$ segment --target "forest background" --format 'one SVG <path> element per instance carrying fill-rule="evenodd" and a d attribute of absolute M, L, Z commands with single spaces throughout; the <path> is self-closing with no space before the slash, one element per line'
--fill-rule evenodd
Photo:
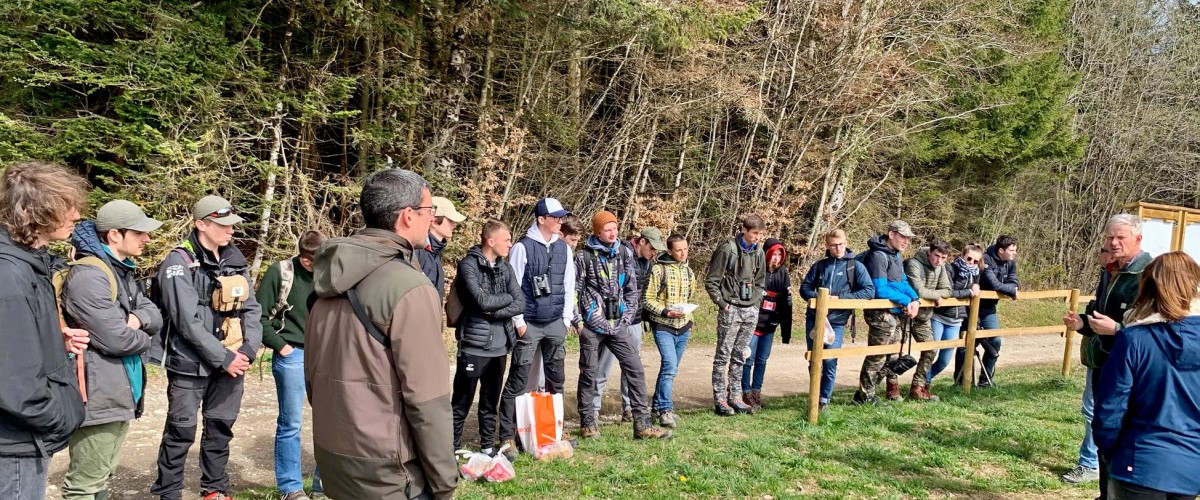
<path fill-rule="evenodd" d="M 0 3 L 0 164 L 27 157 L 62 161 L 90 178 L 94 206 L 117 196 L 136 201 L 157 217 L 173 221 L 151 249 L 159 256 L 183 237 L 191 204 L 205 193 L 229 197 L 247 220 L 240 244 L 257 266 L 293 254 L 297 237 L 311 227 L 342 236 L 356 229 L 357 184 L 369 173 L 389 165 L 414 169 L 471 217 L 449 248 L 448 263 L 465 254 L 484 218 L 502 218 L 523 234 L 538 196 L 555 196 L 584 218 L 604 207 L 617 213 L 626 232 L 650 224 L 689 235 L 697 264 L 733 232 L 739 213 L 758 212 L 805 263 L 821 253 L 819 234 L 835 225 L 847 229 L 855 249 L 893 218 L 907 219 L 918 234 L 962 244 L 1012 233 L 1020 240 L 1023 284 L 1029 287 L 1090 286 L 1104 220 L 1131 200 L 1200 206 L 1200 9 L 1193 0 L 445 0 L 7 0 Z"/>

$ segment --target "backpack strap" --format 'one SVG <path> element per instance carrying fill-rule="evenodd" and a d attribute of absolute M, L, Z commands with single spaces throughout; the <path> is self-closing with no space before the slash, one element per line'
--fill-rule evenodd
<path fill-rule="evenodd" d="M 355 315 L 359 321 L 364 327 L 369 335 L 386 349 L 391 349 L 391 339 L 382 333 L 369 317 L 362 304 L 359 296 L 355 288 L 351 288 L 346 293 Z"/>
<path fill-rule="evenodd" d="M 272 308 L 269 314 L 269 318 L 273 320 L 290 311 L 293 307 L 288 301 L 295 277 L 295 272 L 294 265 L 291 259 L 278 261 L 281 279 L 280 288 L 276 303 Z"/>

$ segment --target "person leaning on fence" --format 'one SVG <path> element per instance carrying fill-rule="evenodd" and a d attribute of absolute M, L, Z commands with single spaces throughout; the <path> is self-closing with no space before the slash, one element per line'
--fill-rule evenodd
<path fill-rule="evenodd" d="M 772 238 L 766 240 L 764 244 L 768 272 L 763 299 L 755 328 L 749 344 L 750 352 L 743 369 L 742 388 L 744 401 L 756 408 L 762 408 L 761 389 L 775 333 L 778 329 L 783 339 L 790 341 L 793 309 L 790 276 L 786 263 L 787 259 L 787 252 L 781 240 Z"/>
<path fill-rule="evenodd" d="M 944 266 L 951 285 L 951 297 L 957 299 L 968 299 L 976 296 L 980 293 L 979 279 L 983 250 L 981 246 L 968 243 L 957 258 Z M 930 323 L 935 341 L 956 340 L 960 338 L 961 326 L 968 316 L 968 306 L 935 307 Z M 934 378 L 948 367 L 956 351 L 954 347 L 939 350 L 935 361 L 927 374 L 927 380 L 931 383 Z"/>
<path fill-rule="evenodd" d="M 1128 214 L 1119 214 L 1110 218 L 1106 224 L 1105 246 L 1109 249 L 1113 261 L 1102 271 L 1094 299 L 1083 315 L 1068 311 L 1063 320 L 1067 327 L 1078 332 L 1087 339 L 1080 354 L 1081 362 L 1092 370 L 1092 384 L 1094 403 L 1097 407 L 1101 404 L 1096 388 L 1101 371 L 1108 363 L 1115 340 L 1113 335 L 1122 328 L 1121 322 L 1137 296 L 1141 275 L 1153 259 L 1141 249 L 1142 235 L 1142 220 L 1136 216 Z M 1098 470 L 1101 489 L 1099 498 L 1104 499 L 1108 497 L 1107 487 L 1109 470 L 1105 458 L 1101 453 Z"/>
<path fill-rule="evenodd" d="M 162 343 L 152 347 L 151 359 L 160 361 L 168 372 L 167 419 L 158 455 L 158 476 L 150 491 L 168 500 L 181 498 L 187 454 L 195 440 L 198 425 L 197 414 L 202 408 L 201 477 L 201 495 L 204 500 L 226 499 L 230 481 L 226 469 L 234 425 L 239 414 L 244 390 L 244 375 L 254 360 L 261 343 L 261 308 L 249 286 L 249 264 L 240 250 L 232 243 L 235 225 L 243 221 L 229 201 L 211 194 L 202 198 L 193 206 L 192 217 L 195 227 L 187 239 L 169 252 L 157 271 L 154 296 L 165 320 Z"/>
<path fill-rule="evenodd" d="M 890 309 L 871 309 L 864 311 L 864 317 L 869 326 L 868 345 L 890 345 L 902 341 L 903 324 L 917 315 L 919 308 L 918 296 L 905 275 L 900 255 L 909 245 L 914 234 L 908 224 L 900 219 L 889 224 L 888 231 L 868 240 L 869 249 L 863 259 L 875 288 L 875 298 L 891 300 L 897 306 Z M 860 373 L 860 386 L 854 397 L 854 403 L 879 405 L 875 387 L 887 373 L 885 365 L 895 354 L 867 356 Z M 889 381 L 887 385 L 887 399 L 894 401 L 903 401 L 897 382 Z"/>
<path fill-rule="evenodd" d="M 442 308 L 438 294 L 413 260 L 414 247 L 425 243 L 434 214 L 428 184 L 417 173 L 393 167 L 370 175 L 363 185 L 359 204 L 366 227 L 350 237 L 329 239 L 318 253 L 314 266 L 315 297 L 306 326 L 307 358 L 304 367 L 312 410 L 313 449 L 327 495 L 336 499 L 368 499 L 453 498 L 459 474 L 454 454 L 448 353 L 442 337 Z"/>
<path fill-rule="evenodd" d="M 1085 421 L 1085 432 L 1080 445 L 1077 464 L 1074 468 L 1061 476 L 1062 480 L 1069 484 L 1078 484 L 1099 479 L 1099 459 L 1091 428 L 1094 410 L 1093 378 L 1095 369 L 1090 367 L 1086 367 L 1085 384 L 1081 400 L 1081 413 Z M 1102 271 L 1112 262 L 1111 253 L 1106 246 L 1102 246 L 1098 253 L 1098 258 Z M 1080 335 L 1081 342 L 1080 351 L 1085 349 L 1090 338 Z M 1085 309 L 1094 308 L 1094 298 Z"/>
<path fill-rule="evenodd" d="M 0 270 L 0 319 L 4 325 L 0 332 L 0 395 L 0 499 L 39 500 L 44 498 L 51 456 L 66 447 L 72 434 L 86 418 L 76 372 L 76 363 L 68 358 L 68 352 L 81 356 L 88 340 L 88 331 L 61 326 L 52 279 L 53 259 L 47 249 L 49 243 L 67 239 L 86 204 L 86 182 L 76 174 L 58 165 L 35 161 L 10 163 L 0 175 Z"/>
<path fill-rule="evenodd" d="M 634 278 L 639 287 L 639 298 L 644 295 L 648 281 L 648 273 L 657 255 L 666 251 L 666 243 L 661 231 L 654 227 L 646 227 L 628 243 L 622 242 L 635 256 L 635 269 Z M 605 388 L 616 358 L 603 344 L 599 351 L 596 397 L 593 406 L 598 418 Z M 629 333 L 633 338 L 635 350 L 640 358 L 642 341 L 644 333 L 643 315 L 640 310 L 628 327 Z M 628 390 L 628 379 L 622 374 L 620 386 L 620 393 L 622 401 L 622 422 L 632 422 L 632 414 Z"/>
<path fill-rule="evenodd" d="M 806 302 L 817 298 L 820 288 L 829 288 L 830 298 L 851 299 L 872 299 L 875 295 L 875 287 L 864 264 L 856 259 L 854 252 L 847 248 L 846 233 L 840 229 L 833 229 L 825 235 L 826 257 L 812 265 L 802 283 L 799 293 Z M 837 349 L 843 345 L 845 326 L 855 311 L 847 309 L 838 309 L 828 311 L 827 321 L 834 334 L 833 343 L 824 343 L 824 348 Z M 819 397 L 819 409 L 824 410 L 830 402 L 836 378 L 838 358 L 822 360 L 821 390 Z M 811 307 L 807 309 L 805 327 L 807 346 L 810 352 L 813 347 L 814 338 L 824 339 L 824 332 L 814 332 L 817 311 Z M 789 343 L 791 339 L 785 338 L 782 342 Z"/>
<path fill-rule="evenodd" d="M 450 199 L 438 196 L 432 198 L 432 209 L 434 216 L 425 245 L 416 249 L 417 258 L 423 271 L 437 290 L 440 297 L 444 297 L 445 291 L 445 275 L 442 256 L 448 240 L 452 235 L 458 224 L 464 221 L 466 217 L 457 211 Z"/>
<path fill-rule="evenodd" d="M 1017 243 L 1014 237 L 1003 235 L 998 238 L 996 243 L 987 249 L 983 258 L 984 262 L 980 271 L 981 290 L 994 291 L 1013 300 L 1017 299 L 1019 288 L 1016 259 L 1017 255 Z M 976 346 L 982 348 L 982 355 L 979 380 L 976 381 L 976 386 L 982 388 L 993 387 L 995 367 L 1000 354 L 1002 339 L 998 337 L 976 339 Z M 979 303 L 978 320 L 978 330 L 992 330 L 1000 328 L 999 316 L 997 311 L 998 299 L 981 299 Z M 955 381 L 961 381 L 961 369 L 964 365 L 965 348 L 961 348 L 956 352 Z"/>
<path fill-rule="evenodd" d="M 458 263 L 454 289 L 462 306 L 462 315 L 454 324 L 458 348 L 453 386 L 454 449 L 460 449 L 463 429 L 478 387 L 479 399 L 477 412 L 481 453 L 491 455 L 494 451 L 499 409 L 507 355 L 515 345 L 517 337 L 512 318 L 525 311 L 525 296 L 507 261 L 513 242 L 509 227 L 503 222 L 492 220 L 484 223 L 480 235 L 480 243 L 469 249 L 466 256 Z"/>
<path fill-rule="evenodd" d="M 76 260 L 66 275 L 60 298 L 64 321 L 69 326 L 87 330 L 90 334 L 89 348 L 84 352 L 84 363 L 87 376 L 87 415 L 82 426 L 72 435 L 69 450 L 71 460 L 64 478 L 63 499 L 107 498 L 108 481 L 117 470 L 120 449 L 129 429 L 130 421 L 142 415 L 146 377 L 143 356 L 152 346 L 152 338 L 163 327 L 163 319 L 159 310 L 138 286 L 134 257 L 141 256 L 150 238 L 149 234 L 163 224 L 146 216 L 139 206 L 125 200 L 113 200 L 99 208 L 95 221 L 84 221 L 77 225 L 72 237 Z"/>
<path fill-rule="evenodd" d="M 580 417 L 581 436 L 585 438 L 600 437 L 593 406 L 596 388 L 597 362 L 599 347 L 605 346 L 611 351 L 620 367 L 623 377 L 627 377 L 633 418 L 634 439 L 667 439 L 672 434 L 652 424 L 642 362 L 633 344 L 639 338 L 632 335 L 628 328 L 634 317 L 642 312 L 640 292 L 636 280 L 636 266 L 634 254 L 618 241 L 618 222 L 614 214 L 601 210 L 592 219 L 593 234 L 575 256 L 577 301 L 577 313 L 574 324 L 579 333 L 580 351 L 578 389 L 578 409 Z"/>
<path fill-rule="evenodd" d="M 1140 278 L 1140 289 L 1125 319 L 1129 322 L 1114 336 L 1110 359 L 1103 367 L 1096 385 L 1096 404 L 1093 428 L 1096 444 L 1109 470 L 1107 485 L 1109 495 L 1116 499 L 1194 499 L 1200 492 L 1200 393 L 1200 276 L 1200 267 L 1187 253 L 1176 251 L 1159 256 L 1146 267 Z"/>
<path fill-rule="evenodd" d="M 936 306 L 941 306 L 943 300 L 953 297 L 949 274 L 944 265 L 950 256 L 950 246 L 944 242 L 935 239 L 927 248 L 920 249 L 914 257 L 907 259 L 904 263 L 906 273 L 910 284 L 920 298 L 934 302 Z M 939 401 L 939 397 L 930 393 L 928 374 L 938 354 L 937 350 L 923 350 L 920 355 L 908 394 L 909 399 L 935 402 Z M 936 340 L 931 321 L 934 311 L 934 307 L 921 307 L 911 322 L 910 333 L 914 342 L 928 342 Z M 888 386 L 898 385 L 897 375 L 888 373 Z"/>
<path fill-rule="evenodd" d="M 270 264 L 257 286 L 256 298 L 270 310 L 262 315 L 263 345 L 273 351 L 271 369 L 275 383 L 278 405 L 278 413 L 274 443 L 276 484 L 285 500 L 303 500 L 307 498 L 303 489 L 300 436 L 306 392 L 304 383 L 305 331 L 309 311 L 308 300 L 313 291 L 313 267 L 316 253 L 327 238 L 320 231 L 305 231 L 298 241 L 298 256 Z M 312 488 L 315 498 L 324 494 L 318 470 L 314 470 Z"/>
<path fill-rule="evenodd" d="M 718 310 L 717 341 L 713 364 L 712 377 L 715 414 L 729 417 L 735 413 L 753 414 L 754 408 L 743 402 L 741 380 L 751 335 L 756 325 L 764 291 L 766 276 L 765 255 L 759 243 L 765 230 L 765 223 L 761 217 L 751 214 L 743 219 L 740 234 L 722 243 L 713 253 L 706 274 L 705 289 Z"/>
<path fill-rule="evenodd" d="M 679 304 L 693 304 L 698 294 L 697 278 L 688 264 L 689 243 L 682 235 L 673 234 L 666 240 L 667 251 L 659 255 L 648 276 L 648 283 L 643 299 L 643 308 L 649 315 L 648 322 L 653 332 L 655 342 L 660 353 L 661 365 L 652 400 L 654 412 L 658 414 L 660 425 L 673 429 L 679 422 L 673 410 L 673 383 L 689 339 L 694 322 L 691 312 L 685 313 L 673 307 Z"/>

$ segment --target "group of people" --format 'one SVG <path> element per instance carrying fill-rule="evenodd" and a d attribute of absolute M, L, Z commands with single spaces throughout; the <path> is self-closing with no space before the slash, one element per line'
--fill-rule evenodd
<path fill-rule="evenodd" d="M 231 241 L 241 218 L 226 199 L 211 194 L 194 203 L 191 231 L 160 263 L 148 290 L 139 285 L 135 261 L 161 224 L 129 200 L 110 200 L 89 220 L 79 221 L 86 204 L 86 182 L 61 166 L 38 161 L 9 165 L 0 183 L 0 281 L 0 315 L 7 323 L 0 347 L 0 449 L 1 499 L 43 499 L 50 456 L 67 448 L 71 459 L 62 488 L 63 498 L 105 498 L 131 420 L 140 416 L 146 402 L 146 360 L 162 364 L 167 374 L 167 414 L 151 493 L 165 499 L 182 498 L 186 456 L 201 429 L 200 490 L 203 500 L 229 499 L 228 450 L 242 400 L 244 376 L 264 346 L 270 351 L 279 407 L 275 441 L 276 483 L 284 500 L 315 498 L 449 498 L 457 484 L 456 451 L 475 400 L 481 452 L 516 454 L 516 398 L 534 389 L 563 393 L 568 330 L 579 337 L 577 404 L 581 438 L 598 438 L 600 399 L 614 364 L 621 366 L 622 421 L 632 422 L 634 439 L 666 439 L 681 424 L 672 401 L 672 386 L 694 325 L 692 314 L 703 289 L 719 311 L 712 377 L 714 411 L 719 415 L 752 414 L 765 405 L 760 394 L 775 332 L 790 343 L 793 306 L 787 251 L 781 240 L 764 238 L 767 224 L 758 215 L 743 215 L 739 232 L 716 247 L 702 279 L 691 268 L 687 238 L 649 226 L 630 239 L 619 237 L 619 219 L 607 210 L 592 215 L 590 231 L 555 198 L 542 198 L 534 207 L 534 221 L 521 239 L 503 221 L 486 220 L 447 288 L 442 251 L 465 216 L 414 172 L 388 168 L 366 178 L 359 201 L 365 227 L 350 237 L 328 238 L 314 230 L 300 235 L 297 256 L 271 264 L 253 291 L 248 261 Z M 1171 253 L 1153 261 L 1139 249 L 1141 222 L 1122 215 L 1109 224 L 1106 247 L 1115 260 L 1103 270 L 1096 300 L 1084 315 L 1068 314 L 1063 323 L 1089 337 L 1083 352 L 1095 401 L 1094 435 L 1101 471 L 1117 499 L 1151 490 L 1194 494 L 1197 481 L 1182 472 L 1200 464 L 1197 426 L 1200 358 L 1187 348 L 1198 330 L 1200 267 Z M 915 236 L 909 224 L 895 220 L 858 255 L 849 250 L 843 230 L 825 234 L 826 257 L 811 265 L 798 293 L 807 302 L 823 287 L 838 298 L 887 299 L 896 307 L 865 312 L 870 345 L 958 338 L 967 310 L 937 302 L 991 291 L 1017 298 L 1016 240 L 1004 235 L 988 249 L 969 244 L 955 257 L 947 244 L 934 240 L 906 261 L 900 258 Z M 876 386 L 885 379 L 887 400 L 905 399 L 888 355 L 867 357 L 853 402 L 882 405 Z M 958 379 L 967 349 L 922 352 L 907 397 L 936 402 L 928 385 L 955 358 Z M 300 432 L 305 399 L 311 403 L 315 460 L 311 493 L 304 491 Z M 814 332 L 815 312 L 806 317 L 806 340 L 839 348 L 853 311 L 830 311 L 829 334 Z M 1000 338 L 981 339 L 980 388 L 993 385 Z M 651 334 L 662 361 L 652 393 L 639 355 L 644 333 Z M 837 359 L 823 361 L 820 407 L 830 404 Z M 979 328 L 1000 328 L 994 299 L 980 302 Z M 69 239 L 73 252 L 70 262 L 51 255 L 48 244 Z M 450 323 L 457 345 L 453 371 L 441 332 Z"/>

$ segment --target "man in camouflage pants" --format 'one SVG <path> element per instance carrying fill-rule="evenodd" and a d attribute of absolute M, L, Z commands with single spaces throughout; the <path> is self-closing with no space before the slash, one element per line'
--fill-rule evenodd
<path fill-rule="evenodd" d="M 907 222 L 896 220 L 889 225 L 888 232 L 872 238 L 868 241 L 869 250 L 864 259 L 868 273 L 875 287 L 875 299 L 888 299 L 898 306 L 888 310 L 874 309 L 865 311 L 864 316 L 869 326 L 868 345 L 883 345 L 894 344 L 902 340 L 901 326 L 905 319 L 915 317 L 919 310 L 918 296 L 909 283 L 899 254 L 907 248 L 914 234 Z M 885 364 L 894 358 L 897 354 L 866 356 L 860 375 L 860 387 L 853 400 L 858 404 L 879 404 L 876 387 L 885 374 Z M 887 393 L 889 400 L 902 401 L 898 384 L 888 383 Z"/>
<path fill-rule="evenodd" d="M 750 338 L 756 325 L 766 280 L 766 265 L 764 252 L 759 243 L 765 230 L 765 222 L 758 215 L 748 215 L 743 220 L 741 233 L 720 245 L 715 251 L 709 264 L 704 287 L 719 310 L 716 352 L 714 358 L 712 377 L 716 415 L 729 416 L 736 412 L 752 414 L 754 409 L 742 401 L 741 381 L 745 360 L 748 355 Z"/>

